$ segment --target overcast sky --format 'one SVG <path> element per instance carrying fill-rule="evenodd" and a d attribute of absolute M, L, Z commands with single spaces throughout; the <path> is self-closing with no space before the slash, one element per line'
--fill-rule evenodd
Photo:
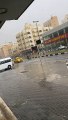
<path fill-rule="evenodd" d="M 46 21 L 46 20 L 50 19 L 51 16 L 56 16 L 60 19 L 58 20 L 62 20 L 64 18 L 65 14 L 68 14 L 68 0 L 35 0 L 30 6 L 21 16 L 18 20 L 6 21 L 2 28 L 1 27 L 0 34 L 0 44 L 4 44 L 8 42 L 15 41 L 16 39 L 16 34 L 22 30 L 25 23 L 32 23 L 32 21 L 37 20 L 41 23 Z"/>

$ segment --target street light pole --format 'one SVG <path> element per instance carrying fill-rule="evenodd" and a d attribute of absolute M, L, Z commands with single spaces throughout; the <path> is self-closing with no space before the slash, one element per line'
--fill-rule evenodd
<path fill-rule="evenodd" d="M 37 33 L 38 33 L 39 41 L 40 39 L 38 27 L 38 24 L 37 24 L 39 21 L 33 21 L 33 23 L 36 23 Z"/>
<path fill-rule="evenodd" d="M 40 63 L 42 70 L 44 79 L 43 77 L 43 81 L 46 80 L 46 76 L 44 70 L 41 58 L 41 56 L 39 53 L 40 56 Z M 36 23 L 36 26 L 39 39 L 40 41 L 40 37 L 38 27 L 37 23 L 40 21 L 33 21 L 33 23 Z M 40 54 L 39 48 L 38 49 L 38 54 L 39 52 Z M 36 44 L 37 44 L 37 43 L 36 42 Z M 41 47 L 42 47 L 42 46 L 41 45 Z"/>

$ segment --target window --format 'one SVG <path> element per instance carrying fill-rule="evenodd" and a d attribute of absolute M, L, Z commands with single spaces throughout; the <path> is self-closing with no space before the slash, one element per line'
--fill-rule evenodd
<path fill-rule="evenodd" d="M 54 35 L 52 36 L 57 37 L 58 36 L 58 32 L 56 32 L 52 34 Z"/>
<path fill-rule="evenodd" d="M 48 31 L 48 29 L 44 30 L 47 31 Z"/>
<path fill-rule="evenodd" d="M 59 35 L 60 35 L 64 34 L 64 30 L 62 29 L 60 30 L 59 31 Z"/>
<path fill-rule="evenodd" d="M 30 32 L 27 32 L 27 34 L 30 34 Z"/>
<path fill-rule="evenodd" d="M 0 61 L 0 65 L 3 64 L 10 62 L 11 62 L 11 59 L 7 59 L 9 60 Z"/>
<path fill-rule="evenodd" d="M 11 59 L 7 59 L 9 60 L 5 60 L 5 63 L 11 62 Z"/>
<path fill-rule="evenodd" d="M 52 34 L 50 34 L 49 37 L 51 40 L 53 38 Z"/>
<path fill-rule="evenodd" d="M 66 27 L 65 30 L 66 33 L 68 33 L 68 27 Z"/>
<path fill-rule="evenodd" d="M 32 40 L 29 41 L 32 43 Z"/>
<path fill-rule="evenodd" d="M 31 38 L 31 36 L 28 37 Z"/>
<path fill-rule="evenodd" d="M 42 30 L 39 30 L 39 32 L 42 32 Z"/>

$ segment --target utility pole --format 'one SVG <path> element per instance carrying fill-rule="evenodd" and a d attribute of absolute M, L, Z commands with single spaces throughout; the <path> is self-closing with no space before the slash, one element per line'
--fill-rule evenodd
<path fill-rule="evenodd" d="M 41 58 L 39 47 L 37 48 L 38 50 L 38 52 L 40 56 L 39 55 L 40 59 L 39 57 L 40 61 L 40 64 L 42 69 L 43 75 L 43 81 L 46 80 L 45 72 L 43 66 L 43 64 Z M 38 36 L 39 40 L 36 41 L 37 46 L 38 45 L 41 44 L 40 35 L 39 36 L 38 24 L 37 23 L 40 21 L 33 21 L 33 23 L 37 24 L 36 25 Z M 42 48 L 42 45 L 41 46 Z"/>

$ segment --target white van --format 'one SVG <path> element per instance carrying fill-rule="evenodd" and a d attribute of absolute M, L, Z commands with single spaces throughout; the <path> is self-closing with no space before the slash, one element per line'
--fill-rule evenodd
<path fill-rule="evenodd" d="M 7 58 L 0 59 L 0 71 L 3 70 L 8 69 L 12 69 L 13 63 L 12 64 L 12 59 L 9 57 Z"/>

